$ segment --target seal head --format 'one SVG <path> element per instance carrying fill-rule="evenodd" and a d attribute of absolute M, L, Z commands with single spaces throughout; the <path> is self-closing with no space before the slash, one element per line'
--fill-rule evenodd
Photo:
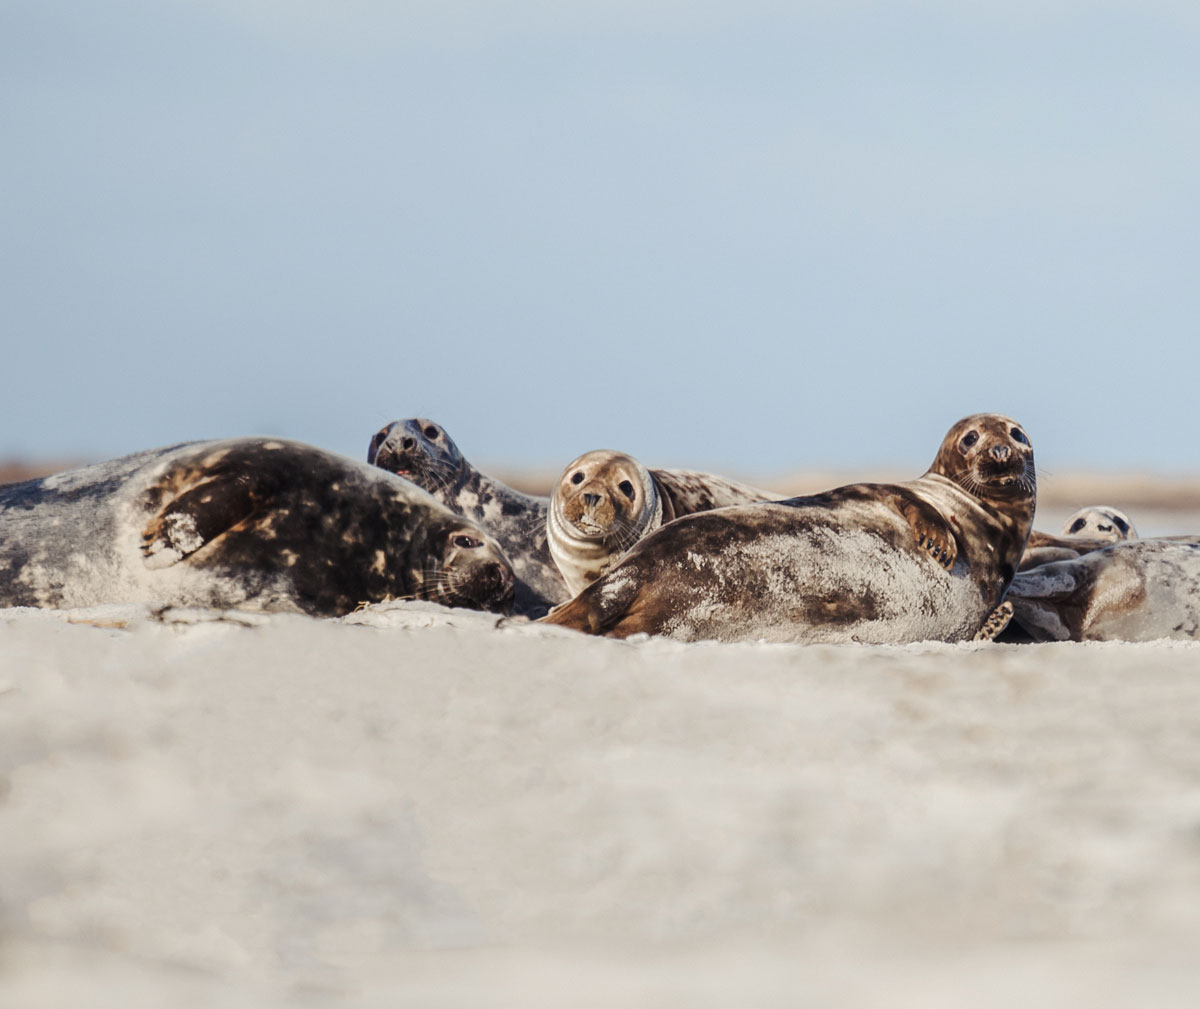
<path fill-rule="evenodd" d="M 630 455 L 609 450 L 596 450 L 581 455 L 566 467 L 551 496 L 547 527 L 550 553 L 571 592 L 576 593 L 602 575 L 638 540 L 674 517 L 673 512 L 664 513 L 664 502 L 649 471 Z"/>
<path fill-rule="evenodd" d="M 368 463 L 403 477 L 435 495 L 447 505 L 469 476 L 470 468 L 457 446 L 441 426 L 426 418 L 412 418 L 388 424 L 372 437 L 367 456 Z"/>

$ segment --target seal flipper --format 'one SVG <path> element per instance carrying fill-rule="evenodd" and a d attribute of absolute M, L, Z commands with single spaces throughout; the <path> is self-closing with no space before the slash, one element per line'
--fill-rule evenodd
<path fill-rule="evenodd" d="M 641 589 L 641 580 L 630 571 L 618 577 L 607 576 L 591 584 L 572 599 L 555 607 L 537 622 L 572 628 L 583 633 L 596 635 L 603 634 L 629 615 L 630 606 L 636 599 Z M 642 629 L 630 626 L 616 636 L 625 637 Z"/>
<path fill-rule="evenodd" d="M 166 567 L 183 560 L 254 514 L 258 509 L 262 498 L 253 485 L 249 474 L 244 471 L 220 474 L 171 499 L 148 524 L 144 530 L 142 551 L 150 568 Z"/>
<path fill-rule="evenodd" d="M 917 545 L 928 552 L 931 557 L 947 570 L 953 568 L 958 553 L 956 540 L 952 529 L 933 506 L 918 498 L 908 497 L 900 507 L 900 512 L 910 525 L 917 539 Z"/>
<path fill-rule="evenodd" d="M 996 607 L 986 619 L 983 625 L 973 638 L 974 641 L 988 641 L 995 640 L 1007 627 L 1013 616 L 1013 604 L 1006 600 Z"/>

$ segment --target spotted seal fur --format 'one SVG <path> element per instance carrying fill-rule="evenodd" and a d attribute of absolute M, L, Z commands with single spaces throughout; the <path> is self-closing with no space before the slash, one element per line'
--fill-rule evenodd
<path fill-rule="evenodd" d="M 962 420 L 949 430 L 930 469 L 916 480 L 898 484 L 857 484 L 810 496 L 724 508 L 677 519 L 641 540 L 614 568 L 544 620 L 548 623 L 621 638 L 644 632 L 687 640 L 850 641 L 893 643 L 931 639 L 957 641 L 973 639 L 989 623 L 1015 573 L 1031 529 L 1037 491 L 1032 445 L 1019 424 L 999 414 L 976 414 Z"/>
<path fill-rule="evenodd" d="M 370 463 L 417 483 L 452 510 L 475 520 L 498 540 L 513 565 L 518 579 L 514 611 L 534 617 L 544 615 L 552 605 L 565 601 L 573 594 L 550 553 L 547 529 L 551 498 L 524 494 L 479 471 L 466 460 L 456 443 L 440 424 L 425 418 L 410 418 L 389 423 L 372 437 L 367 456 Z M 777 499 L 782 496 L 712 474 L 680 469 L 652 469 L 647 471 L 668 514 L 677 516 L 748 501 Z"/>
<path fill-rule="evenodd" d="M 269 438 L 245 438 L 171 446 L 0 488 L 0 606 L 76 607 L 111 602 L 162 602 L 166 604 L 295 611 L 322 616 L 343 615 L 362 603 L 413 597 L 472 608 L 504 609 L 512 598 L 513 575 L 497 543 L 474 523 L 451 512 L 414 485 L 359 462 L 306 445 Z"/>

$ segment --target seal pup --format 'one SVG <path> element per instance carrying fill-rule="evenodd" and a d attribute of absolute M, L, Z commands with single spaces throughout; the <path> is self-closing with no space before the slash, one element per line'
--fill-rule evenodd
<path fill-rule="evenodd" d="M 534 617 L 544 615 L 551 606 L 570 597 L 570 593 L 551 557 L 547 543 L 546 520 L 550 499 L 523 494 L 475 469 L 464 457 L 455 443 L 441 426 L 425 418 L 413 418 L 389 423 L 372 437 L 367 454 L 368 463 L 406 478 L 426 490 L 450 510 L 470 518 L 496 538 L 512 564 L 517 580 L 513 612 Z"/>
<path fill-rule="evenodd" d="M 411 418 L 388 423 L 372 437 L 368 450 L 368 462 L 402 476 L 422 487 L 452 510 L 475 520 L 498 540 L 513 565 L 518 580 L 513 612 L 537 618 L 572 595 L 549 550 L 547 527 L 551 498 L 524 494 L 487 475 L 472 466 L 442 426 L 427 418 Z M 783 496 L 710 474 L 686 470 L 649 469 L 657 493 L 667 501 L 675 516 L 748 501 L 779 499 Z"/>
<path fill-rule="evenodd" d="M 1003 640 L 1064 641 L 1146 641 L 1164 638 L 1200 639 L 1200 537 L 1126 539 L 1075 558 L 1049 562 L 1015 576 L 1006 599 L 1013 605 L 1013 623 L 1029 637 L 1012 636 L 1013 627 Z"/>
<path fill-rule="evenodd" d="M 420 597 L 449 605 L 501 610 L 511 601 L 513 571 L 495 541 L 471 521 L 449 511 L 416 486 L 360 462 L 302 444 L 269 438 L 245 438 L 171 446 L 0 488 L 0 606 L 76 607 L 111 602 L 159 602 L 175 605 L 302 612 L 316 616 L 343 615 L 364 602 Z"/>
<path fill-rule="evenodd" d="M 611 569 L 630 548 L 644 536 L 676 518 L 721 507 L 767 500 L 778 500 L 780 496 L 710 474 L 679 470 L 649 470 L 630 455 L 609 450 L 595 450 L 579 456 L 565 468 L 552 494 L 547 521 L 550 554 L 573 595 Z"/>
<path fill-rule="evenodd" d="M 964 641 L 980 633 L 993 617 L 1016 570 L 1030 532 L 1035 505 L 1036 479 L 1032 446 L 1019 424 L 999 414 L 974 414 L 949 430 L 929 470 L 917 480 L 898 484 L 857 484 L 810 496 L 724 508 L 677 519 L 641 540 L 617 566 L 546 618 L 546 622 L 619 638 L 643 632 L 687 640 L 898 643 L 922 640 Z"/>
<path fill-rule="evenodd" d="M 1044 563 L 1074 558 L 1095 550 L 1101 549 L 1114 542 L 1139 538 L 1137 532 L 1128 516 L 1119 510 L 1110 506 L 1096 505 L 1078 510 L 1066 519 L 1058 536 L 1053 536 L 1034 530 L 1031 534 L 1020 567 L 1024 571 Z"/>

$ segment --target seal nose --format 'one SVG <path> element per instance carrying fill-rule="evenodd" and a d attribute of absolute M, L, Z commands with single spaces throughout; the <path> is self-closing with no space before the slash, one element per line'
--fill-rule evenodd
<path fill-rule="evenodd" d="M 1006 445 L 995 445 L 990 450 L 990 454 L 998 461 L 1004 461 L 1010 456 L 1011 452 L 1010 447 Z"/>
<path fill-rule="evenodd" d="M 585 504 L 590 507 L 594 507 L 600 503 L 602 497 L 598 494 L 592 493 L 586 493 L 581 496 Z"/>
<path fill-rule="evenodd" d="M 401 439 L 401 446 L 404 451 L 411 451 L 416 445 L 415 439 L 410 436 L 406 436 Z"/>

